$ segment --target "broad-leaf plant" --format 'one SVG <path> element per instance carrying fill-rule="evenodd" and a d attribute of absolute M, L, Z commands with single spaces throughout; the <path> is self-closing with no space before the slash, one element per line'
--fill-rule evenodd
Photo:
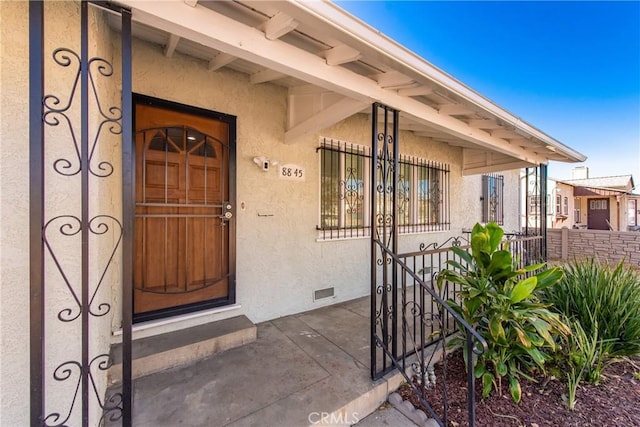
<path fill-rule="evenodd" d="M 458 259 L 448 261 L 449 267 L 438 274 L 438 286 L 442 289 L 445 282 L 458 283 L 461 288 L 456 297 L 446 302 L 481 334 L 488 344 L 488 350 L 479 356 L 473 355 L 472 360 L 475 377 L 482 378 L 483 391 L 482 396 L 487 397 L 495 387 L 502 396 L 502 381 L 505 376 L 508 380 L 510 393 L 515 403 L 521 400 L 520 376 L 530 378 L 527 373 L 536 368 L 544 369 L 544 364 L 550 357 L 545 350 L 555 350 L 557 345 L 553 335 L 568 335 L 571 331 L 561 320 L 559 315 L 548 310 L 549 305 L 540 303 L 533 291 L 544 289 L 558 282 L 563 277 L 563 271 L 557 267 L 545 269 L 546 263 L 535 264 L 519 269 L 509 250 L 502 249 L 504 232 L 500 226 L 491 222 L 484 226 L 477 223 L 472 230 L 470 243 L 471 252 L 455 247 L 451 249 Z M 451 342 L 452 346 L 461 342 L 465 337 L 456 337 Z M 470 361 L 465 349 L 465 360 Z M 458 324 L 460 331 L 465 330 Z"/>

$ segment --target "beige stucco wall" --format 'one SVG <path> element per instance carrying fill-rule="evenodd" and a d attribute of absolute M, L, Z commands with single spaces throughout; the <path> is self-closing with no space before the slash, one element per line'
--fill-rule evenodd
<path fill-rule="evenodd" d="M 0 178 L 0 350 L 0 425 L 29 425 L 29 299 L 28 196 L 29 189 L 28 174 L 28 73 L 26 65 L 28 60 L 28 33 L 24 30 L 28 27 L 27 10 L 29 5 L 25 2 L 0 2 L 0 91 Z"/>

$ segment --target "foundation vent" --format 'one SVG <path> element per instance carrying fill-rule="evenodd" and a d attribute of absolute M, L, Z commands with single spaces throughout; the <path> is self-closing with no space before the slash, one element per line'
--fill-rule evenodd
<path fill-rule="evenodd" d="M 329 288 L 322 289 L 316 290 L 314 292 L 314 301 L 317 301 L 323 299 L 330 298 L 335 296 L 334 290 L 334 286 Z"/>

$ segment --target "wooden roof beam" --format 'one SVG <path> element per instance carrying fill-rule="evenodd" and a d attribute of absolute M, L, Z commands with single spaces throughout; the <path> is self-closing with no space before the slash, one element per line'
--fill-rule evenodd
<path fill-rule="evenodd" d="M 387 72 L 375 75 L 374 78 L 378 83 L 381 88 L 388 89 L 401 89 L 414 84 L 414 80 L 410 77 L 396 71 Z"/>
<path fill-rule="evenodd" d="M 488 130 L 489 129 L 498 129 L 503 127 L 497 122 L 493 120 L 485 119 L 476 119 L 468 121 L 468 125 L 471 127 L 475 128 Z"/>
<path fill-rule="evenodd" d="M 175 51 L 180 40 L 180 37 L 174 34 L 170 34 L 169 38 L 166 45 L 165 44 L 164 52 L 164 56 L 168 58 L 172 57 Z"/>
<path fill-rule="evenodd" d="M 450 116 L 453 115 L 460 115 L 472 113 L 471 108 L 461 104 L 444 104 L 437 107 L 438 113 L 442 115 Z"/>
<path fill-rule="evenodd" d="M 434 92 L 433 88 L 426 86 L 419 86 L 415 87 L 407 88 L 397 90 L 400 96 L 423 96 L 428 95 Z"/>
<path fill-rule="evenodd" d="M 287 75 L 278 71 L 269 69 L 261 71 L 255 73 L 250 76 L 250 80 L 251 84 L 258 84 L 272 81 L 287 77 Z"/>
<path fill-rule="evenodd" d="M 357 113 L 369 106 L 366 102 L 345 97 L 339 101 L 331 105 L 298 124 L 292 127 L 285 132 L 284 142 L 288 144 L 298 141 L 303 137 L 328 127 Z"/>
<path fill-rule="evenodd" d="M 294 19 L 285 13 L 279 12 L 268 20 L 264 25 L 264 32 L 267 39 L 271 40 L 275 40 L 294 30 L 300 24 Z"/>
<path fill-rule="evenodd" d="M 494 129 L 496 130 L 491 130 L 488 132 L 492 135 L 491 136 L 503 139 L 510 139 L 508 140 L 520 138 L 513 131 L 505 129 Z"/>
<path fill-rule="evenodd" d="M 216 71 L 221 68 L 227 65 L 237 59 L 237 57 L 223 52 L 221 52 L 209 61 L 208 67 L 209 71 Z"/>
<path fill-rule="evenodd" d="M 333 66 L 355 61 L 361 58 L 362 54 L 357 50 L 350 47 L 346 45 L 342 44 L 321 52 L 321 56 L 325 58 L 327 64 Z"/>

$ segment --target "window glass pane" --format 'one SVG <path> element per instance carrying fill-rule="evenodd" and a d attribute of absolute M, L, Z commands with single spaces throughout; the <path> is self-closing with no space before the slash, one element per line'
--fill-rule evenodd
<path fill-rule="evenodd" d="M 397 196 L 398 198 L 398 225 L 405 225 L 410 224 L 411 198 L 411 193 L 413 190 L 412 186 L 413 178 L 412 174 L 413 170 L 412 166 L 409 164 L 402 163 L 399 170 Z"/>
<path fill-rule="evenodd" d="M 628 222 L 629 226 L 636 226 L 636 200 L 632 200 L 628 201 Z"/>
<path fill-rule="evenodd" d="M 439 171 L 435 169 L 431 168 L 430 170 L 429 189 L 429 205 L 430 209 L 429 216 L 429 223 L 436 224 L 440 222 L 441 208 L 443 199 Z"/>
<path fill-rule="evenodd" d="M 364 159 L 363 155 L 346 153 L 345 156 L 345 180 L 342 182 L 343 192 L 342 196 L 345 202 L 345 228 L 359 227 L 364 225 Z"/>
<path fill-rule="evenodd" d="M 498 216 L 499 199 L 498 196 L 498 181 L 497 177 L 491 176 L 489 178 L 489 213 L 489 220 L 495 222 L 500 222 Z"/>
<path fill-rule="evenodd" d="M 442 192 L 440 183 L 439 174 L 437 169 L 424 166 L 418 166 L 417 196 L 418 220 L 418 224 L 438 224 L 440 219 L 440 215 L 442 203 Z"/>
<path fill-rule="evenodd" d="M 339 153 L 334 151 L 325 150 L 321 150 L 321 222 L 320 227 L 324 229 L 329 228 L 338 228 L 339 224 L 340 182 L 340 170 Z"/>
<path fill-rule="evenodd" d="M 175 153 L 179 153 L 183 148 L 184 144 L 183 137 L 183 128 L 165 128 L 163 129 L 156 130 L 154 135 L 150 140 L 148 149 L 151 150 L 163 151 Z M 146 138 L 153 131 L 147 131 Z"/>
<path fill-rule="evenodd" d="M 483 175 L 482 180 L 482 218 L 482 222 L 495 222 L 502 225 L 504 221 L 503 196 L 504 184 L 504 175 L 491 175 Z"/>

